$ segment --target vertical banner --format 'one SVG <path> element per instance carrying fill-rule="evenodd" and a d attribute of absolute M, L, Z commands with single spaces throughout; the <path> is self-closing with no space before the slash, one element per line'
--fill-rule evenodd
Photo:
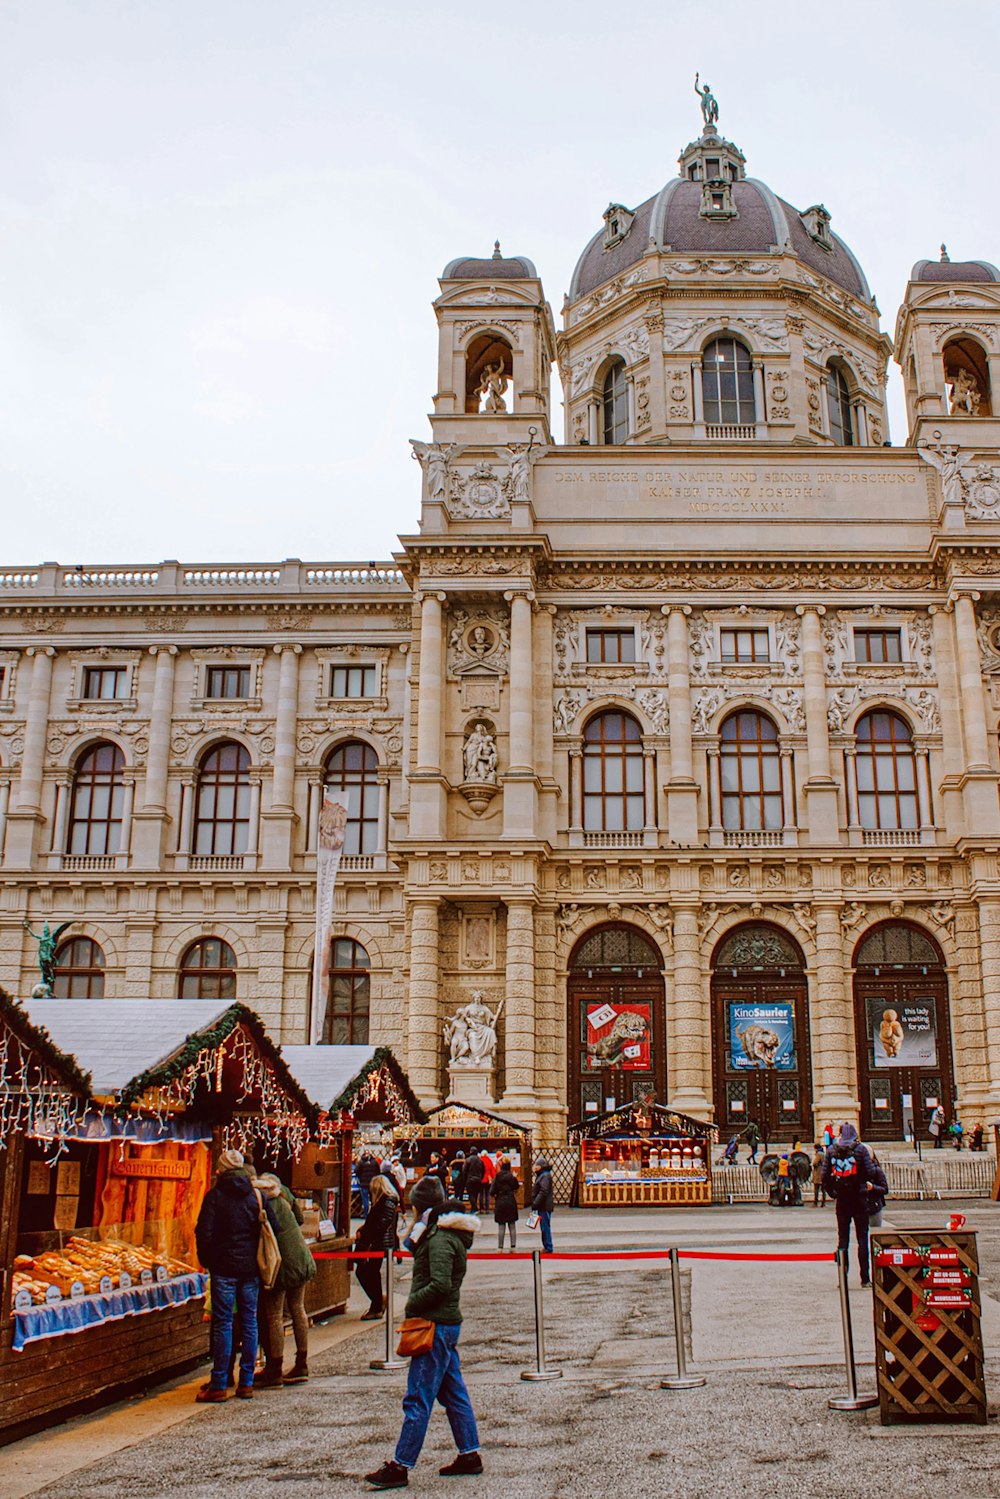
<path fill-rule="evenodd" d="M 328 1000 L 335 884 L 344 844 L 348 815 L 348 807 L 345 800 L 324 790 L 320 811 L 317 847 L 315 948 L 314 952 L 310 1044 L 319 1044 L 323 1034 Z"/>

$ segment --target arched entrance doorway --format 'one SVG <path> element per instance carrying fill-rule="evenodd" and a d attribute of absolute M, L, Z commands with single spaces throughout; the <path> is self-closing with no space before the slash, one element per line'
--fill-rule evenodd
<path fill-rule="evenodd" d="M 712 992 L 713 1059 L 716 1118 L 723 1130 L 743 1128 L 755 1118 L 764 1138 L 788 1139 L 811 1130 L 812 1105 L 807 981 L 801 949 L 782 929 L 764 924 L 738 927 L 723 938 L 713 955 Z"/>
<path fill-rule="evenodd" d="M 600 927 L 583 937 L 570 957 L 568 985 L 568 1105 L 570 1120 L 585 1119 L 653 1092 L 661 1102 L 666 1096 L 666 1054 L 662 955 L 647 936 L 632 926 L 617 924 Z"/>
<path fill-rule="evenodd" d="M 854 954 L 855 1031 L 863 1134 L 873 1139 L 899 1139 L 914 1129 L 924 1138 L 931 1113 L 940 1102 L 950 1121 L 953 1115 L 954 1087 L 947 977 L 940 948 L 924 930 L 903 922 L 889 922 L 873 929 L 862 938 Z"/>

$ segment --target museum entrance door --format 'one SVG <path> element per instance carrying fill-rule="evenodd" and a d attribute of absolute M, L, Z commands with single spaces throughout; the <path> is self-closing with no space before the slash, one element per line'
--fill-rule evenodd
<path fill-rule="evenodd" d="M 877 1140 L 900 1139 L 914 1132 L 927 1142 L 930 1115 L 940 1102 L 950 1123 L 954 1117 L 954 1086 L 947 977 L 941 952 L 926 931 L 903 922 L 888 922 L 864 935 L 854 955 L 855 1034 L 863 1137 Z"/>
<path fill-rule="evenodd" d="M 588 1119 L 651 1093 L 662 1103 L 666 1096 L 665 1008 L 662 955 L 645 933 L 623 923 L 601 927 L 583 937 L 570 958 L 568 984 L 568 1106 L 570 1123 Z"/>
<path fill-rule="evenodd" d="M 716 1115 L 724 1140 L 755 1118 L 764 1138 L 785 1142 L 797 1135 L 805 1136 L 813 1130 L 807 982 L 800 948 L 782 929 L 761 924 L 739 927 L 722 939 L 713 957 L 712 992 L 713 1067 Z"/>

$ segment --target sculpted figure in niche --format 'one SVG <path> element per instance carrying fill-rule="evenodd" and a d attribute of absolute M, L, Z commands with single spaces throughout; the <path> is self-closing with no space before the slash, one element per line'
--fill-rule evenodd
<path fill-rule="evenodd" d="M 947 372 L 946 377 L 951 387 L 950 414 L 964 413 L 972 415 L 978 414 L 982 398 L 982 394 L 977 381 L 967 369 L 960 367 Z"/>
<path fill-rule="evenodd" d="M 450 1065 L 456 1067 L 490 1068 L 493 1064 L 497 1041 L 496 1027 L 503 1007 L 503 999 L 493 1013 L 484 1002 L 482 991 L 474 991 L 470 1004 L 460 1007 L 444 1027 L 444 1040 L 449 1047 Z"/>
<path fill-rule="evenodd" d="M 506 412 L 506 405 L 503 398 L 508 384 L 508 380 L 502 359 L 495 364 L 489 364 L 484 367 L 481 376 L 478 392 L 484 403 L 484 410 L 488 413 Z"/>
<path fill-rule="evenodd" d="M 513 500 L 527 500 L 529 496 L 529 481 L 531 462 L 528 456 L 529 445 L 525 443 L 513 443 L 501 450 L 509 459 L 512 496 Z"/>
<path fill-rule="evenodd" d="M 475 726 L 466 743 L 464 750 L 464 769 L 466 782 L 496 783 L 498 758 L 495 741 L 492 735 L 488 732 L 484 723 L 479 722 Z"/>
<path fill-rule="evenodd" d="M 458 457 L 457 444 L 426 444 L 412 440 L 413 457 L 425 468 L 427 478 L 428 498 L 433 499 L 444 499 L 446 489 L 448 465 L 453 456 Z"/>
<path fill-rule="evenodd" d="M 477 625 L 471 630 L 468 641 L 468 647 L 471 653 L 481 658 L 491 650 L 493 645 L 493 638 L 491 633 L 484 625 Z"/>
<path fill-rule="evenodd" d="M 719 108 L 717 100 L 712 93 L 709 84 L 699 88 L 700 75 L 696 72 L 695 85 L 695 92 L 700 96 L 704 125 L 706 129 L 714 128 L 717 123 L 719 115 Z"/>

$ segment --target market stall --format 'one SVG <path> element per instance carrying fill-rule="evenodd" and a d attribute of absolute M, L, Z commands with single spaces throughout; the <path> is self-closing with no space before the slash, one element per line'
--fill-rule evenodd
<path fill-rule="evenodd" d="M 392 1129 L 426 1119 L 399 1064 L 387 1047 L 319 1045 L 283 1047 L 282 1055 L 293 1076 L 319 1110 L 318 1137 L 306 1145 L 286 1178 L 306 1212 L 304 1231 L 316 1249 L 327 1251 L 350 1245 L 350 1212 L 353 1139 L 361 1129 L 367 1142 L 389 1149 Z M 348 1262 L 319 1258 L 317 1278 L 307 1286 L 306 1308 L 312 1317 L 345 1310 L 349 1291 Z"/>
<path fill-rule="evenodd" d="M 518 1199 L 522 1206 L 530 1200 L 532 1176 L 532 1133 L 530 1128 L 500 1115 L 453 1100 L 428 1113 L 426 1123 L 401 1126 L 395 1130 L 394 1135 L 410 1183 L 424 1174 L 434 1152 L 450 1164 L 460 1151 L 466 1158 L 473 1147 L 496 1158 L 502 1154 L 510 1157 L 511 1166 L 522 1184 Z"/>
<path fill-rule="evenodd" d="M 706 1204 L 712 1201 L 711 1168 L 711 1145 L 718 1135 L 717 1127 L 649 1101 L 637 1101 L 570 1127 L 569 1140 L 579 1145 L 578 1205 L 583 1206 Z"/>
<path fill-rule="evenodd" d="M 19 1005 L 0 991 L 0 1170 L 3 1291 L 0 1313 L 0 1440 L 8 1440 L 69 1411 L 189 1367 L 207 1354 L 206 1279 L 197 1262 L 193 1226 L 211 1178 L 213 1150 L 231 1144 L 251 1155 L 298 1155 L 317 1123 L 316 1112 L 287 1069 L 256 1016 L 243 1006 L 197 1001 L 31 999 Z"/>

